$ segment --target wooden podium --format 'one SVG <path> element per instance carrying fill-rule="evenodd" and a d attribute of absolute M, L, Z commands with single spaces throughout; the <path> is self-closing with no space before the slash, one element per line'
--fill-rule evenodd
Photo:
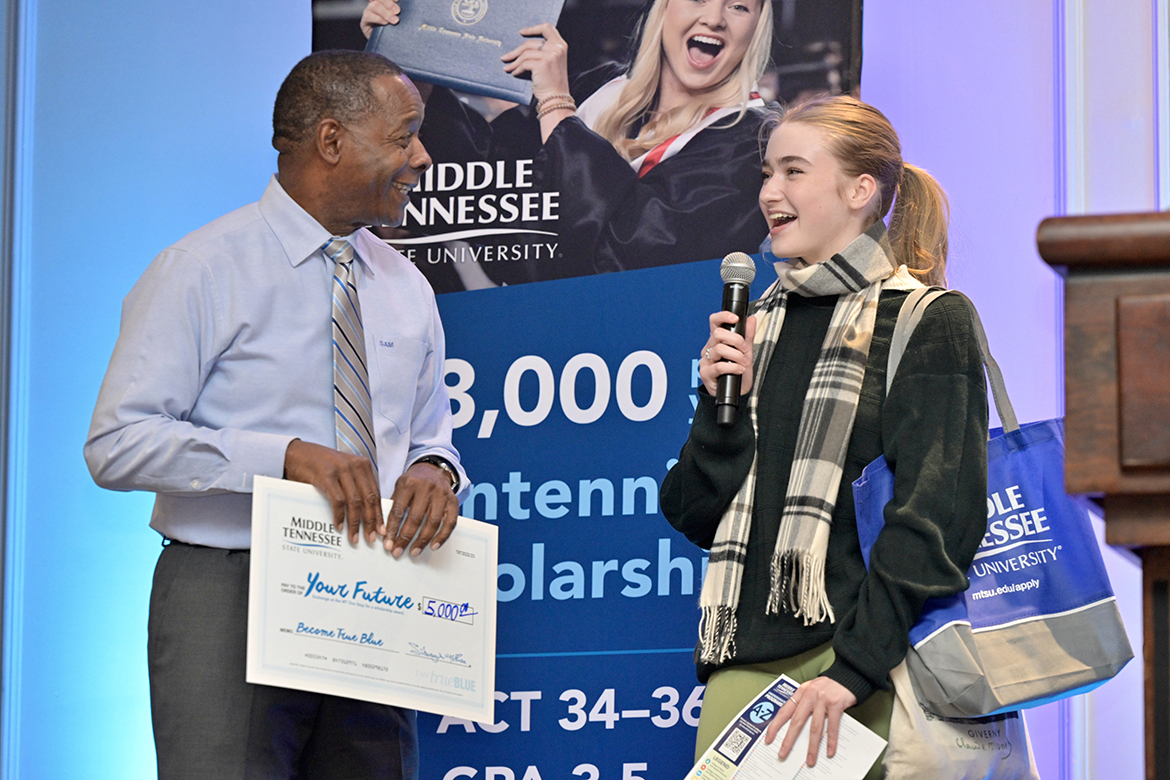
<path fill-rule="evenodd" d="M 1045 262 L 1065 272 L 1066 485 L 1069 493 L 1103 494 L 1107 542 L 1137 549 L 1143 561 L 1145 732 L 1146 778 L 1170 778 L 1170 213 L 1049 218 L 1040 224 L 1037 245 Z"/>

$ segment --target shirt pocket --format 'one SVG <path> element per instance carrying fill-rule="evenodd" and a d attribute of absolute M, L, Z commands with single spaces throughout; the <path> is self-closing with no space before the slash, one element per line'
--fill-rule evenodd
<path fill-rule="evenodd" d="M 380 415 L 393 423 L 400 433 L 408 433 L 417 391 L 420 372 L 428 351 L 428 346 L 424 341 L 397 336 L 375 338 L 376 362 L 379 382 L 374 406 Z"/>

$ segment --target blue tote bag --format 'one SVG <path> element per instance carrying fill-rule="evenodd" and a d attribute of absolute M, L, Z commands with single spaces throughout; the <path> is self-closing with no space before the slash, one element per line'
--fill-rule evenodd
<path fill-rule="evenodd" d="M 988 530 L 968 572 L 970 587 L 963 593 L 927 601 L 917 624 L 911 630 L 906 666 L 920 705 L 941 717 L 978 717 L 1030 707 L 1091 690 L 1116 675 L 1133 656 L 1086 508 L 1064 491 L 1063 423 L 1057 419 L 1018 425 L 974 307 L 968 300 L 1003 429 L 992 430 L 988 446 Z M 894 476 L 881 456 L 853 484 L 859 536 L 865 563 L 884 523 L 883 508 L 893 496 Z M 948 291 L 925 289 L 912 292 L 901 310 L 893 338 L 887 378 L 887 392 L 911 333 L 929 302 Z"/>

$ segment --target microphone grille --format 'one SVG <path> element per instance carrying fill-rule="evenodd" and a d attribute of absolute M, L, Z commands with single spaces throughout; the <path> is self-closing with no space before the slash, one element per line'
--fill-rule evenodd
<path fill-rule="evenodd" d="M 756 274 L 756 267 L 750 256 L 742 252 L 733 252 L 724 257 L 720 267 L 720 274 L 724 283 L 739 283 L 750 285 Z"/>

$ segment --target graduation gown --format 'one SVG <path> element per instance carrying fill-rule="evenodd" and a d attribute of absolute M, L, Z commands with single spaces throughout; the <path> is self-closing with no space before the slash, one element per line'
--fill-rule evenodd
<path fill-rule="evenodd" d="M 533 160 L 533 181 L 539 190 L 556 193 L 556 219 L 522 226 L 556 233 L 557 238 L 529 234 L 468 239 L 475 246 L 497 247 L 480 266 L 495 284 L 515 284 L 711 259 L 733 251 L 756 252 L 768 226 L 759 209 L 761 128 L 766 112 L 753 107 L 733 125 L 734 112 L 677 139 L 658 164 L 634 166 L 576 116 L 562 121 L 543 145 L 533 108 L 523 105 L 504 112 L 490 123 L 446 89 L 436 87 L 428 101 L 421 137 L 436 164 L 444 162 L 497 161 Z M 451 262 L 415 261 L 439 293 L 464 288 Z M 518 250 L 519 244 L 545 245 L 539 253 Z M 437 253 L 416 252 L 416 257 L 435 257 Z"/>

